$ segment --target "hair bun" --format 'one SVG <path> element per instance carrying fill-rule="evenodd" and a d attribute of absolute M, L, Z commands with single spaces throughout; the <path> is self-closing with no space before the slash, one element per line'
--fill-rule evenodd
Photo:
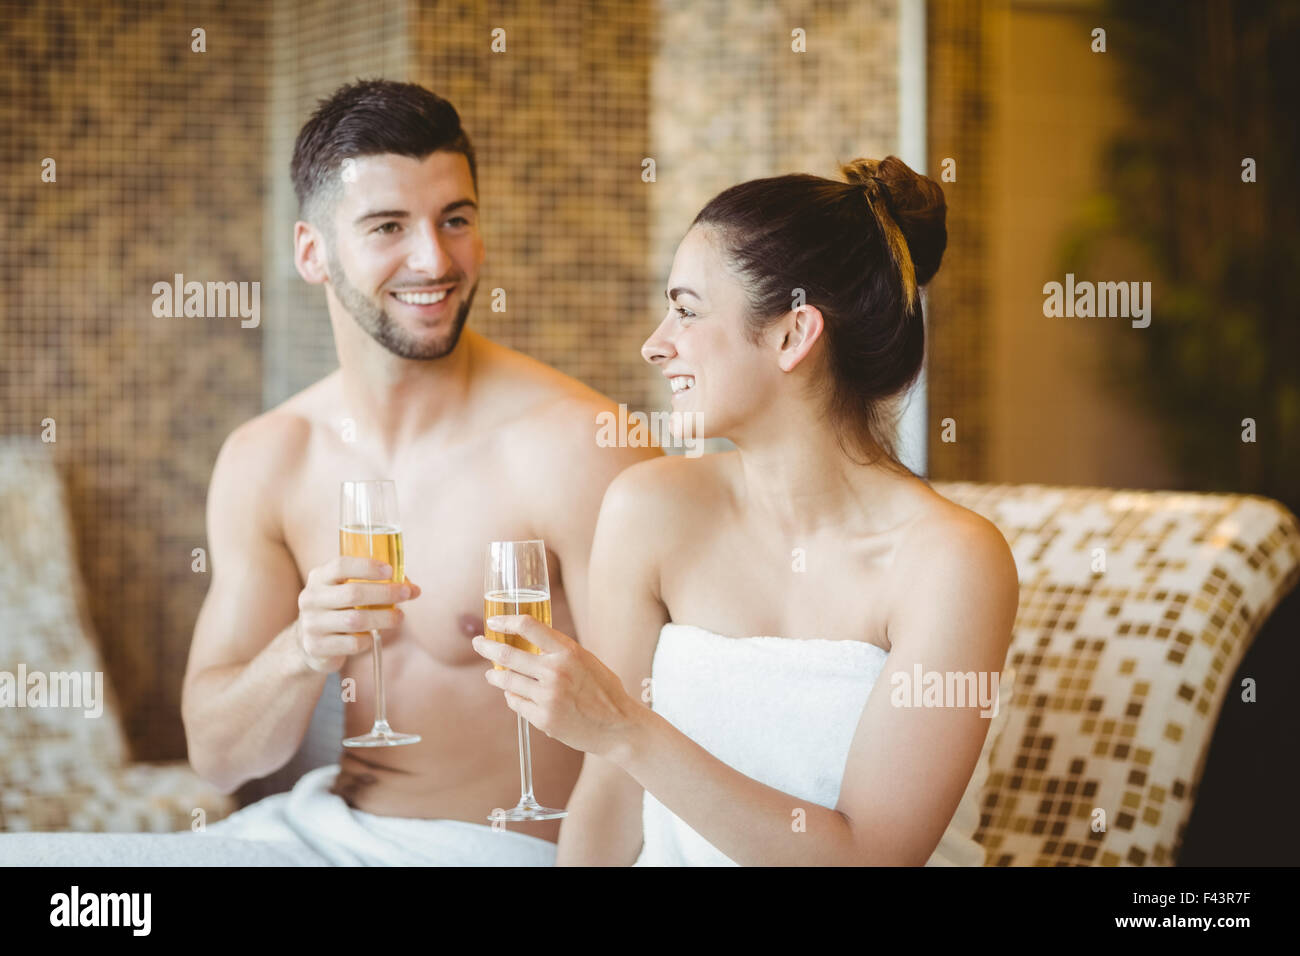
<path fill-rule="evenodd" d="M 942 188 L 933 180 L 917 173 L 896 156 L 890 155 L 881 160 L 861 158 L 844 165 L 841 170 L 849 183 L 865 186 L 874 181 L 888 205 L 888 210 L 904 236 L 913 265 L 917 287 L 925 285 L 937 273 L 946 245 L 946 203 Z"/>

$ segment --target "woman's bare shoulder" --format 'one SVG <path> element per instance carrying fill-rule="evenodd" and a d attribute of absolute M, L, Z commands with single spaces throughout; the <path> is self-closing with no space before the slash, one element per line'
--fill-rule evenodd
<path fill-rule="evenodd" d="M 716 520 L 728 498 L 726 473 L 728 464 L 725 453 L 692 458 L 681 455 L 665 455 L 642 461 L 622 470 L 607 487 L 601 509 L 602 521 L 616 526 L 624 533 L 672 544 L 681 536 L 700 533 L 707 521 Z"/>
<path fill-rule="evenodd" d="M 664 455 L 641 462 L 624 469 L 610 486 L 610 491 L 632 503 L 690 509 L 714 503 L 725 492 L 727 485 L 726 479 L 730 464 L 727 459 L 735 453 L 719 453 L 693 458 L 682 455 Z"/>
<path fill-rule="evenodd" d="M 1018 574 L 1011 548 L 999 528 L 989 519 L 930 490 L 923 511 L 911 524 L 901 539 L 894 563 L 897 580 L 927 587 L 951 582 L 956 587 L 964 582 L 976 582 L 1011 594 L 1018 593 Z"/>
<path fill-rule="evenodd" d="M 623 469 L 608 486 L 601 505 L 592 553 L 592 576 L 618 573 L 623 584 L 638 589 L 664 609 L 662 594 L 662 569 L 672 560 L 680 560 L 681 550 L 708 533 L 725 511 L 717 505 L 723 499 L 719 490 L 718 468 L 722 463 L 710 460 L 718 455 L 692 459 L 677 455 L 652 458 Z M 666 609 L 661 621 L 668 620 Z"/>

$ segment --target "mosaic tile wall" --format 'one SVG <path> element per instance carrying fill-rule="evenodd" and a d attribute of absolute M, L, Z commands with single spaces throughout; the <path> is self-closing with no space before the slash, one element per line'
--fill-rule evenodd
<path fill-rule="evenodd" d="M 631 407 L 647 408 L 651 378 L 638 350 L 659 319 L 653 303 L 654 276 L 647 275 L 649 186 L 641 181 L 641 160 L 649 154 L 649 87 L 654 9 L 646 0 L 532 0 L 488 5 L 415 1 L 412 5 L 415 77 L 457 105 L 477 150 L 484 231 L 489 255 L 470 322 L 489 337 L 526 352 Z M 505 288 L 508 312 L 492 313 L 485 289 Z M 495 29 L 505 30 L 505 53 L 491 53 L 490 40 Z"/>
<path fill-rule="evenodd" d="M 0 434 L 40 436 L 44 419 L 54 419 L 54 459 L 67 486 L 81 573 L 87 586 L 91 615 L 136 758 L 181 757 L 186 749 L 179 714 L 180 686 L 195 618 L 208 581 L 191 570 L 191 549 L 205 545 L 204 504 L 212 462 L 226 433 L 260 409 L 261 328 L 243 328 L 238 318 L 155 318 L 153 284 L 181 274 L 190 282 L 260 280 L 265 108 L 266 7 L 255 0 L 191 3 L 180 9 L 51 1 L 40 4 L 0 3 L 0 210 Z M 206 30 L 206 52 L 192 52 L 191 30 Z M 42 162 L 53 158 L 55 182 L 42 182 Z"/>
<path fill-rule="evenodd" d="M 298 131 L 322 98 L 361 75 L 411 81 L 408 6 L 407 0 L 381 0 L 359 4 L 336 0 L 291 0 L 273 4 L 269 50 L 269 115 L 266 168 L 268 194 L 264 231 L 267 315 L 263 343 L 263 407 L 272 407 L 338 367 L 336 353 L 323 290 L 303 282 L 293 262 L 293 227 L 297 217 L 297 203 L 288 169 Z"/>
<path fill-rule="evenodd" d="M 652 226 L 651 269 L 656 299 L 647 307 L 657 320 L 663 317 L 663 290 L 677 245 L 700 209 L 717 193 L 742 181 L 800 171 L 836 179 L 839 164 L 858 157 L 880 158 L 897 150 L 897 3 L 887 0 L 809 4 L 755 0 L 659 0 L 660 36 L 653 74 L 653 139 L 658 181 L 650 186 Z M 805 30 L 807 52 L 792 52 L 792 30 Z"/>
<path fill-rule="evenodd" d="M 994 372 L 989 366 L 989 252 L 984 237 L 989 221 L 989 186 L 993 172 L 987 165 L 989 114 L 992 104 L 989 79 L 990 56 L 986 22 L 989 14 L 985 0 L 932 0 L 927 5 L 928 174 L 942 184 L 947 202 L 948 244 L 941 267 L 927 290 L 928 340 L 928 477 L 934 480 L 987 481 L 989 429 L 987 378 Z M 950 417 L 957 422 L 957 442 L 940 442 L 940 421 Z M 956 159 L 957 181 L 947 183 L 939 179 L 945 157 Z"/>

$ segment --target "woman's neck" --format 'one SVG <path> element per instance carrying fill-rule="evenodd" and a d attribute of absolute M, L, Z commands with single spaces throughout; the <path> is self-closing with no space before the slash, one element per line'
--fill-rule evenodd
<path fill-rule="evenodd" d="M 886 458 L 868 466 L 852 460 L 841 447 L 832 428 L 820 425 L 735 441 L 740 466 L 737 493 L 753 516 L 778 530 L 798 537 L 831 528 L 864 535 L 885 533 L 911 520 L 916 515 L 919 479 L 890 465 Z"/>

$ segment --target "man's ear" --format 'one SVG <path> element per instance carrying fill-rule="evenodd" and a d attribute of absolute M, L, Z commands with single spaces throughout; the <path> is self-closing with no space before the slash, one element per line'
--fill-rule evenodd
<path fill-rule="evenodd" d="M 792 371 L 810 352 L 824 330 L 824 320 L 819 308 L 805 304 L 787 314 L 778 328 L 782 337 L 779 346 L 778 364 L 783 371 Z"/>
<path fill-rule="evenodd" d="M 294 242 L 295 246 L 294 262 L 296 268 L 301 277 L 310 284 L 323 284 L 328 278 L 325 249 L 323 239 L 314 226 L 307 222 L 299 220 L 295 224 Z"/>

